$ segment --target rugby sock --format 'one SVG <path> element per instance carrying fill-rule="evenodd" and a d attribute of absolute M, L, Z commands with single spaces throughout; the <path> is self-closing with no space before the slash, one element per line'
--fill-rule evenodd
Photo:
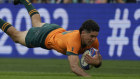
<path fill-rule="evenodd" d="M 3 21 L 5 20 L 0 19 L 0 30 L 1 28 L 4 32 L 8 32 L 7 31 L 10 26 L 13 26 L 7 22 Z"/>
<path fill-rule="evenodd" d="M 21 3 L 24 4 L 24 5 L 26 8 L 31 18 L 34 14 L 40 14 L 38 12 L 32 5 L 28 0 L 20 0 Z"/>

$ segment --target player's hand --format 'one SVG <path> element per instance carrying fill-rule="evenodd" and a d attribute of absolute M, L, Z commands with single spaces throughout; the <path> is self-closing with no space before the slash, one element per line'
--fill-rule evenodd
<path fill-rule="evenodd" d="M 90 64 L 94 66 L 100 64 L 102 60 L 102 58 L 99 52 L 96 52 L 95 56 L 93 57 L 87 54 L 86 55 L 84 61 L 85 59 L 86 63 Z"/>

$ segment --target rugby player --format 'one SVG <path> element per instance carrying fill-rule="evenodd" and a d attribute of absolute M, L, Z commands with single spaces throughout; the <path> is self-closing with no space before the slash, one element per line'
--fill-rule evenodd
<path fill-rule="evenodd" d="M 28 0 L 14 0 L 14 4 L 16 5 L 19 4 L 23 4 L 26 8 L 27 9 L 32 21 L 32 25 L 33 27 L 26 31 L 19 31 L 15 29 L 12 25 L 7 22 L 3 21 L 5 20 L 0 19 L 0 28 L 11 37 L 14 42 L 17 43 L 21 44 L 29 48 L 40 47 L 49 50 L 53 49 L 63 54 L 68 56 L 68 60 L 70 64 L 70 69 L 71 67 L 72 72 L 79 76 L 89 77 L 90 75 L 83 70 L 79 65 L 79 56 L 77 55 L 84 53 L 84 51 L 93 47 L 99 50 L 99 43 L 97 37 L 100 29 L 98 25 L 95 21 L 91 20 L 88 20 L 84 22 L 78 30 L 67 31 L 58 25 L 54 24 L 43 23 L 41 22 L 41 18 L 38 12 L 32 5 Z M 102 58 L 99 52 L 98 55 L 96 53 L 95 57 L 92 57 L 88 55 L 86 55 L 85 61 L 89 64 L 90 64 L 96 67 L 97 68 L 101 66 Z"/>

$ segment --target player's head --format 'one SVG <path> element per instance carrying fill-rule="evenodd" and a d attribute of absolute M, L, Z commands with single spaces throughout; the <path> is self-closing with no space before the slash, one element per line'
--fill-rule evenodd
<path fill-rule="evenodd" d="M 94 31 L 99 32 L 100 29 L 97 23 L 94 21 L 90 19 L 88 20 L 86 20 L 82 25 L 79 30 L 80 31 L 80 35 L 84 29 L 85 30 L 89 32 Z"/>
<path fill-rule="evenodd" d="M 98 35 L 98 33 L 100 29 L 98 25 L 95 21 L 91 20 L 86 20 L 88 21 L 85 21 L 82 25 L 79 30 L 80 31 L 82 44 L 88 46 L 92 44 L 96 39 L 96 38 Z"/>

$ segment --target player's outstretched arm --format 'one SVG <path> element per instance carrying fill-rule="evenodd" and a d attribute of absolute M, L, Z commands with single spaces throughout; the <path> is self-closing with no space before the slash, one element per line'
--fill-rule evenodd
<path fill-rule="evenodd" d="M 78 62 L 79 64 L 79 57 L 76 55 L 69 55 L 68 58 L 70 65 L 70 67 L 73 73 L 74 72 L 76 75 L 80 76 L 89 77 L 91 76 L 85 72 L 81 67 L 80 69 Z"/>

